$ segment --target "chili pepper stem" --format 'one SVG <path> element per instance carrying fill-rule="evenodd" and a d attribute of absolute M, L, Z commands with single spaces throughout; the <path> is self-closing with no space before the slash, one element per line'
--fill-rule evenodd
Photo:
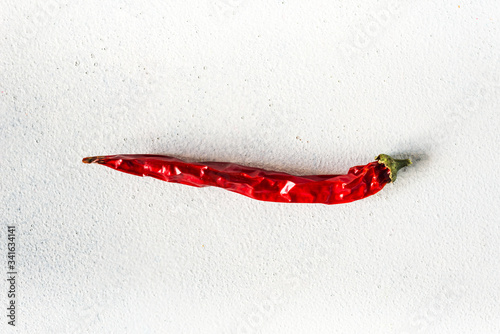
<path fill-rule="evenodd" d="M 389 170 L 389 175 L 392 183 L 396 180 L 397 176 L 397 172 L 401 169 L 407 166 L 412 164 L 411 160 L 409 159 L 394 159 L 388 155 L 384 154 L 381 154 L 375 158 L 378 162 L 385 165 Z"/>

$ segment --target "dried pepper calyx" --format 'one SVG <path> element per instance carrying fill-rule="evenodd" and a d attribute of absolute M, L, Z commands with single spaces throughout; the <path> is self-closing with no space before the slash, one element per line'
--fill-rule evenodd
<path fill-rule="evenodd" d="M 412 161 L 409 159 L 394 159 L 388 155 L 384 154 L 380 154 L 374 159 L 376 160 L 380 163 L 387 167 L 389 170 L 389 176 L 391 180 L 391 183 L 395 181 L 397 177 L 397 172 L 401 169 L 407 166 L 412 164 Z"/>

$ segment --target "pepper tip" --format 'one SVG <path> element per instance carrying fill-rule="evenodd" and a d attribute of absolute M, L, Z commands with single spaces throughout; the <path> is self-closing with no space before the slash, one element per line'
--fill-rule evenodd
<path fill-rule="evenodd" d="M 92 156 L 94 157 L 86 157 L 82 159 L 82 162 L 87 164 L 96 163 L 101 163 L 101 157 L 97 156 Z"/>

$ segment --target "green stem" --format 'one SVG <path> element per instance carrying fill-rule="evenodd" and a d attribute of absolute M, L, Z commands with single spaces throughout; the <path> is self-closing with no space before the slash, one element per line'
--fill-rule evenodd
<path fill-rule="evenodd" d="M 389 175 L 392 183 L 396 180 L 397 176 L 397 172 L 401 169 L 407 166 L 412 164 L 411 160 L 409 159 L 394 159 L 388 155 L 384 154 L 381 154 L 375 158 L 378 162 L 385 165 L 389 170 Z"/>

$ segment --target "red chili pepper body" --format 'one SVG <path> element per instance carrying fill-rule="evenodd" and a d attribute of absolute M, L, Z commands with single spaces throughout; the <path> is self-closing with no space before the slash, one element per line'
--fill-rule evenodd
<path fill-rule="evenodd" d="M 318 175 L 296 176 L 281 172 L 269 171 L 259 168 L 247 167 L 232 163 L 212 162 L 186 162 L 169 156 L 157 155 L 111 155 L 84 158 L 83 163 L 98 163 L 122 172 L 140 176 L 148 176 L 169 182 L 179 183 L 197 187 L 214 186 L 226 189 L 258 200 L 276 202 L 337 204 L 350 202 L 364 198 L 374 194 L 381 190 L 386 184 L 394 180 L 398 169 L 410 164 L 410 160 L 396 160 L 384 155 L 380 155 L 376 161 L 363 166 L 351 167 L 346 175 Z M 386 156 L 391 161 L 384 161 Z M 393 167 L 394 162 L 399 165 Z"/>

